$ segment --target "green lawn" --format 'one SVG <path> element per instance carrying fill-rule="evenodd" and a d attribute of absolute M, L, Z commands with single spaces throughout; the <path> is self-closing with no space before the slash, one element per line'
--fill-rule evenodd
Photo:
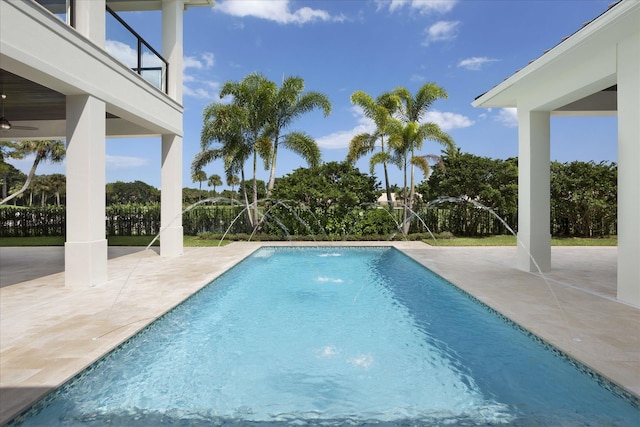
<path fill-rule="evenodd" d="M 64 237 L 2 237 L 0 240 L 0 247 L 23 246 L 64 246 Z"/>
<path fill-rule="evenodd" d="M 507 235 L 502 235 L 498 236 L 493 236 L 472 238 L 468 237 L 456 237 L 449 239 L 428 239 L 422 240 L 426 243 L 433 246 L 516 246 L 517 242 L 515 236 Z M 552 240 L 552 246 L 617 246 L 617 237 L 601 238 L 558 238 L 554 237 Z"/>
<path fill-rule="evenodd" d="M 516 246 L 516 238 L 512 236 L 495 236 L 472 238 L 463 237 L 446 239 L 425 239 L 424 242 L 433 246 Z M 5 237 L 0 239 L 0 246 L 8 247 L 13 246 L 64 246 L 64 237 Z M 617 237 L 608 238 L 552 238 L 552 246 L 617 246 Z M 147 246 L 154 237 L 148 236 L 114 236 L 108 238 L 109 246 Z M 218 246 L 220 242 L 218 239 L 201 239 L 195 236 L 184 236 L 184 246 L 191 247 L 203 247 Z M 225 240 L 221 245 L 226 245 L 232 241 Z M 155 240 L 154 246 L 159 245 L 159 240 Z"/>
<path fill-rule="evenodd" d="M 27 246 L 64 246 L 64 237 L 46 237 L 6 237 L 0 238 L 0 247 Z M 108 244 L 111 246 L 148 246 L 154 237 L 151 236 L 113 236 L 108 238 Z M 205 240 L 199 239 L 195 236 L 184 236 L 184 246 L 218 246 L 220 240 Z M 154 246 L 159 246 L 159 240 L 155 240 Z M 222 246 L 231 242 L 224 240 Z"/>

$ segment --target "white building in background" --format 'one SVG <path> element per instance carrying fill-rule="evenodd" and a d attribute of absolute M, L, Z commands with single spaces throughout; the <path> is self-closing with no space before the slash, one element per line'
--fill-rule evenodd
<path fill-rule="evenodd" d="M 531 272 L 536 270 L 531 254 L 544 271 L 551 269 L 550 227 L 550 116 L 587 115 L 618 115 L 618 245 L 617 296 L 619 300 L 640 307 L 640 0 L 621 0 L 613 5 L 605 12 L 539 58 L 475 100 L 473 107 L 503 107 L 517 108 L 519 127 L 519 204 L 518 237 L 524 246 L 518 248 L 518 267 Z"/>
<path fill-rule="evenodd" d="M 109 137 L 156 137 L 161 151 L 161 256 L 177 256 L 182 254 L 182 149 L 183 127 L 182 87 L 183 79 L 183 13 L 190 6 L 214 6 L 212 0 L 0 0 L 0 91 L 5 95 L 3 128 L 0 138 L 4 140 L 33 139 L 66 139 L 67 197 L 67 233 L 65 245 L 65 278 L 67 286 L 92 286 L 107 281 L 107 241 L 105 235 L 105 139 Z M 116 15 L 121 11 L 162 10 L 162 47 L 154 48 L 143 40 Z M 117 57 L 113 46 L 126 46 L 133 55 Z M 110 38 L 111 29 L 116 34 L 127 34 L 128 42 Z"/>

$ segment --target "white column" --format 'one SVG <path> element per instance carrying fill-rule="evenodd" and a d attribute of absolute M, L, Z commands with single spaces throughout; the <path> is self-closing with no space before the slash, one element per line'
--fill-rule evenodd
<path fill-rule="evenodd" d="M 105 102 L 88 95 L 75 95 L 66 97 L 67 146 L 66 150 L 67 186 L 67 208 L 65 254 L 65 284 L 72 287 L 93 286 L 107 281 L 107 241 L 105 237 L 105 130 Z"/>
<path fill-rule="evenodd" d="M 617 297 L 621 300 L 640 307 L 640 118 L 640 36 L 637 34 L 619 43 L 617 56 L 618 114 L 618 254 L 617 277 Z"/>
<path fill-rule="evenodd" d="M 75 7 L 75 27 L 78 32 L 90 40 L 101 48 L 105 48 L 106 28 L 106 5 L 105 0 L 76 0 Z"/>
<path fill-rule="evenodd" d="M 168 95 L 180 103 L 182 103 L 183 68 L 183 20 L 184 4 L 183 0 L 163 0 L 162 5 L 162 55 L 169 63 L 168 78 Z"/>
<path fill-rule="evenodd" d="M 517 264 L 519 269 L 527 271 L 549 271 L 551 266 L 550 205 L 550 111 L 533 111 L 518 107 L 519 135 L 519 153 L 518 164 L 519 172 L 518 183 L 519 187 L 518 204 L 518 235 Z"/>
<path fill-rule="evenodd" d="M 161 255 L 169 257 L 178 256 L 183 253 L 182 203 L 182 137 L 174 135 L 162 135 L 162 142 L 161 196 L 161 231 L 160 235 Z"/>
<path fill-rule="evenodd" d="M 161 202 L 161 235 L 160 239 L 161 251 L 161 256 L 180 256 L 183 252 L 182 203 L 182 158 L 183 140 L 181 135 L 162 135 Z M 162 47 L 163 57 L 169 62 L 167 94 L 181 104 L 182 102 L 183 64 L 183 18 L 184 4 L 183 0 L 162 0 Z"/>

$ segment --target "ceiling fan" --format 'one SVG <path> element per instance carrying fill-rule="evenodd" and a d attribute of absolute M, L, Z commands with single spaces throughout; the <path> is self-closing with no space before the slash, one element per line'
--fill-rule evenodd
<path fill-rule="evenodd" d="M 26 126 L 15 126 L 11 124 L 5 116 L 4 109 L 4 103 L 6 98 L 7 98 L 6 94 L 2 93 L 0 95 L 2 103 L 2 112 L 0 116 L 0 132 L 6 132 L 12 129 L 19 130 L 37 130 L 38 128 Z"/>

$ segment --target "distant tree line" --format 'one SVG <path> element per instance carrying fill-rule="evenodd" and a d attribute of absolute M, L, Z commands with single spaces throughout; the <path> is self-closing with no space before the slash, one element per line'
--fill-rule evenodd
<path fill-rule="evenodd" d="M 311 168 L 300 168 L 276 180 L 271 198 L 265 200 L 266 184 L 258 180 L 259 215 L 264 218 L 262 232 L 273 235 L 292 236 L 306 235 L 321 238 L 377 236 L 386 238 L 397 231 L 403 222 L 402 207 L 391 209 L 376 202 L 384 191 L 375 177 L 361 172 L 349 163 L 330 162 Z M 491 212 L 499 216 L 517 232 L 517 159 L 493 159 L 460 152 L 456 149 L 445 152 L 441 157 L 443 167 L 434 167 L 430 176 L 416 187 L 417 200 L 409 223 L 410 233 L 427 233 L 427 228 L 434 233 L 448 232 L 460 236 L 507 233 L 506 229 Z M 615 163 L 575 162 L 566 163 L 551 162 L 551 210 L 550 227 L 552 235 L 595 237 L 617 234 L 617 167 Z M 107 233 L 116 235 L 139 234 L 155 234 L 159 229 L 159 190 L 140 181 L 130 183 L 111 183 L 107 185 Z M 245 206 L 238 193 L 232 194 L 194 189 L 184 189 L 185 208 L 208 199 L 206 203 L 186 211 L 183 218 L 185 234 L 208 232 L 223 233 L 234 221 L 233 233 L 251 233 L 253 229 L 244 214 Z M 61 206 L 57 208 L 54 194 L 44 198 L 48 206 L 41 209 L 39 193 L 34 191 L 32 209 L 25 206 L 3 206 L 0 210 L 0 235 L 64 235 L 64 192 L 60 193 Z M 397 204 L 403 204 L 403 188 L 394 187 Z M 443 196 L 455 197 L 458 201 L 441 201 Z M 16 202 L 29 200 L 29 192 Z"/>

